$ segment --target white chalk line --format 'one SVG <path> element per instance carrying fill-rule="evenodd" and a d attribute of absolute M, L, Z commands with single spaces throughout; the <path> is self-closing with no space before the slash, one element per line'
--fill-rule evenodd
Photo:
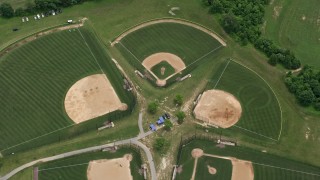
<path fill-rule="evenodd" d="M 105 73 L 100 65 L 97 60 L 94 54 L 86 41 L 81 32 L 78 27 L 77 29 L 81 36 L 85 44 L 89 50 L 91 54 L 95 61 L 95 62 L 98 66 L 102 72 L 103 73 L 106 75 L 106 73 Z"/>
<path fill-rule="evenodd" d="M 186 68 L 197 62 L 201 60 L 205 57 L 212 53 L 213 52 L 214 52 L 224 46 L 221 45 L 216 48 L 210 51 L 199 58 L 197 59 L 186 67 Z"/>
<path fill-rule="evenodd" d="M 223 72 L 220 74 L 220 76 L 217 81 L 214 87 L 213 88 L 215 89 L 219 82 L 222 77 L 222 76 L 224 73 L 230 62 L 230 59 L 224 68 Z"/>
<path fill-rule="evenodd" d="M 141 62 L 129 49 L 119 41 L 118 43 L 128 51 L 140 64 Z"/>
<path fill-rule="evenodd" d="M 279 135 L 277 141 L 279 141 L 281 136 L 283 125 L 282 109 L 281 105 L 276 94 L 273 89 L 267 82 L 265 79 L 264 79 L 257 73 L 248 67 L 236 61 L 231 58 L 230 58 L 232 61 L 248 69 L 254 73 L 262 79 L 268 86 L 271 90 L 275 96 L 279 106 L 280 110 L 281 125 Z"/>
<path fill-rule="evenodd" d="M 249 132 L 252 133 L 253 133 L 260 136 L 267 138 L 274 141 L 278 141 L 277 140 L 272 138 L 258 133 L 254 131 L 249 130 L 245 128 L 235 125 L 234 126 L 236 127 Z"/>
<path fill-rule="evenodd" d="M 72 167 L 77 166 L 90 164 L 88 163 L 83 163 L 79 164 L 76 164 L 63 166 L 59 166 L 51 168 L 49 168 L 38 170 L 38 172 L 43 171 L 53 170 L 58 169 Z"/>
<path fill-rule="evenodd" d="M 280 169 L 283 170 L 292 171 L 294 172 L 306 174 L 316 176 L 320 176 L 320 174 L 318 174 L 302 171 L 296 170 L 285 168 L 275 166 L 269 165 L 258 163 L 252 162 L 252 164 L 263 166 L 274 168 Z"/>
<path fill-rule="evenodd" d="M 0 151 L 1 152 L 5 151 L 10 149 L 21 145 L 35 140 L 48 135 L 64 129 L 75 125 L 77 124 L 72 124 L 61 128 L 48 133 L 42 135 L 29 140 L 23 142 L 7 148 Z"/>

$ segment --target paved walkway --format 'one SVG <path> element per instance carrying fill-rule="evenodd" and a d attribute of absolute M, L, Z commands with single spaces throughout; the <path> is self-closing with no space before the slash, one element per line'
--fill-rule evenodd
<path fill-rule="evenodd" d="M 112 143 L 105 144 L 103 145 L 90 147 L 65 153 L 53 156 L 40 159 L 27 163 L 13 170 L 4 176 L 0 178 L 0 180 L 6 180 L 21 171 L 38 163 L 40 163 L 47 162 L 64 158 L 68 157 L 98 150 L 101 150 L 105 148 L 114 146 L 115 145 L 119 145 L 128 144 L 132 143 L 139 146 L 139 147 L 143 149 L 146 154 L 148 162 L 150 167 L 151 177 L 152 180 L 156 180 L 157 179 L 155 166 L 152 155 L 149 149 L 149 148 L 139 141 L 137 140 L 139 140 L 146 137 L 151 134 L 152 134 L 152 130 L 145 133 L 140 128 L 140 123 L 142 128 L 142 113 L 140 113 L 139 116 L 139 124 L 140 134 L 136 137 L 124 140 L 117 141 Z"/>

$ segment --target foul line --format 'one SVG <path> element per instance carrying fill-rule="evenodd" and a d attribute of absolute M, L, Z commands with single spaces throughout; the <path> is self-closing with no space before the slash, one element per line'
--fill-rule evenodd
<path fill-rule="evenodd" d="M 44 134 L 40 136 L 34 138 L 23 142 L 10 147 L 2 150 L 0 152 L 2 152 L 6 150 L 9 150 L 10 149 L 18 146 L 32 141 L 48 135 L 56 132 L 61 130 L 75 125 L 76 124 L 72 124 L 67 126 L 66 126 L 59 129 L 53 131 L 46 134 Z"/>
<path fill-rule="evenodd" d="M 127 50 L 141 65 L 141 62 L 130 50 L 119 41 L 119 44 Z"/>
<path fill-rule="evenodd" d="M 230 58 L 232 61 L 246 68 L 254 73 L 258 76 L 266 83 L 273 93 L 276 98 L 277 101 L 280 109 L 280 116 L 281 120 L 280 129 L 279 135 L 277 141 L 279 141 L 281 136 L 283 125 L 282 109 L 281 105 L 276 94 L 273 89 L 267 82 L 265 79 L 264 79 L 257 73 L 248 67 Z"/>
<path fill-rule="evenodd" d="M 89 50 L 96 63 L 99 67 L 102 72 L 106 75 L 106 73 L 105 73 L 100 65 L 97 60 L 95 56 L 91 50 L 88 44 L 82 34 L 80 30 L 79 29 L 78 27 L 77 29 L 81 36 L 85 44 Z"/>
<path fill-rule="evenodd" d="M 54 170 L 57 169 L 71 167 L 75 166 L 86 165 L 90 163 L 82 163 L 80 164 L 76 164 L 64 166 L 61 166 L 50 168 L 38 170 L 39 172 L 42 171 Z"/>
<path fill-rule="evenodd" d="M 224 73 L 226 69 L 230 62 L 230 59 L 224 68 L 223 72 L 220 74 L 220 76 L 215 85 L 213 88 L 215 89 L 219 82 L 222 77 L 222 76 Z"/>
<path fill-rule="evenodd" d="M 252 164 L 263 166 L 275 168 L 283 170 L 292 171 L 294 172 L 306 174 L 316 176 L 320 176 L 320 174 L 316 174 L 302 171 L 296 170 L 285 168 L 275 166 L 263 164 L 252 162 Z"/>
<path fill-rule="evenodd" d="M 221 44 L 220 46 L 210 51 L 199 58 L 197 59 L 193 62 L 187 66 L 186 67 L 186 68 L 197 62 L 201 60 L 205 57 L 212 53 L 213 52 L 214 52 L 223 46 Z"/>
<path fill-rule="evenodd" d="M 253 133 L 260 136 L 267 138 L 274 141 L 278 141 L 277 140 L 272 138 L 258 133 L 244 128 L 236 125 L 233 125 L 236 127 L 249 132 L 252 133 Z"/>

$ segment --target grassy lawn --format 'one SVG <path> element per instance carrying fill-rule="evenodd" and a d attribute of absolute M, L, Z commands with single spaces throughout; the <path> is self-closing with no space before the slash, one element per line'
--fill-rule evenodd
<path fill-rule="evenodd" d="M 126 154 L 132 154 L 133 158 L 130 164 L 130 168 L 133 179 L 143 179 L 143 176 L 139 174 L 139 169 L 141 168 L 142 162 L 140 154 L 136 151 L 131 149 L 125 148 L 119 148 L 115 153 L 109 152 L 98 152 L 88 153 L 70 157 L 63 159 L 54 161 L 49 163 L 39 164 L 39 180 L 46 179 L 44 180 L 57 179 L 63 179 L 67 180 L 71 179 L 86 180 L 87 178 L 87 170 L 89 162 L 93 160 L 106 159 L 122 158 Z"/>
<path fill-rule="evenodd" d="M 316 0 L 311 0 L 306 3 L 302 0 L 275 0 L 267 9 L 265 18 L 266 18 L 265 36 L 273 40 L 282 47 L 288 48 L 294 52 L 303 64 L 307 64 L 320 68 L 320 37 L 319 33 L 320 21 L 320 14 L 319 10 L 320 6 L 320 1 Z M 275 16 L 276 9 L 279 13 L 279 16 Z"/>
<path fill-rule="evenodd" d="M 208 84 L 207 89 L 218 89 L 223 90 L 232 94 L 239 100 L 242 108 L 242 112 L 241 117 L 236 126 L 240 127 L 266 137 L 276 140 L 279 138 L 281 129 L 281 111 L 280 106 L 275 95 L 269 85 L 257 74 L 253 71 L 234 61 L 228 61 L 222 64 L 220 68 Z"/>
<path fill-rule="evenodd" d="M 11 4 L 14 9 L 21 7 L 25 7 L 27 3 L 32 3 L 35 1 L 31 0 L 0 0 L 0 4 L 3 3 L 7 3 Z"/>
<path fill-rule="evenodd" d="M 175 70 L 168 62 L 164 61 L 163 61 L 158 64 L 152 67 L 151 70 L 159 79 L 164 79 L 173 74 L 174 72 L 175 74 Z M 163 74 L 162 75 L 161 70 L 164 66 L 165 69 Z"/>
<path fill-rule="evenodd" d="M 73 125 L 73 123 L 65 113 L 64 108 L 64 101 L 65 95 L 69 88 L 78 80 L 88 75 L 102 72 L 101 67 L 108 77 L 113 86 L 120 97 L 121 101 L 127 103 L 131 108 L 134 104 L 132 95 L 123 89 L 121 82 L 122 78 L 120 73 L 93 34 L 88 30 L 83 28 L 79 30 L 76 29 L 59 32 L 45 36 L 22 46 L 8 53 L 0 59 L 0 75 L 4 78 L 1 78 L 0 83 L 6 88 L 0 93 L 1 105 L 6 108 L 1 108 L 0 112 L 2 116 L 0 131 L 0 147 L 2 150 L 45 134 Z M 100 117 L 97 122 L 85 123 L 89 127 L 81 126 L 87 130 L 94 128 L 104 120 Z M 76 126 L 73 130 L 69 128 L 69 134 L 82 128 Z M 98 63 L 94 60 L 98 58 Z M 86 44 L 90 46 L 89 50 Z"/>
<path fill-rule="evenodd" d="M 314 180 L 320 177 L 319 171 L 319 167 L 312 166 L 276 156 L 270 154 L 244 147 L 238 146 L 235 147 L 231 146 L 227 146 L 223 148 L 216 147 L 216 143 L 205 140 L 193 140 L 182 148 L 181 159 L 180 164 L 184 166 L 182 173 L 178 174 L 178 178 L 184 179 L 192 177 L 190 175 L 192 172 L 193 167 L 192 165 L 194 160 L 191 155 L 191 151 L 195 148 L 200 148 L 204 150 L 204 153 L 233 157 L 239 159 L 251 161 L 253 165 L 255 175 L 255 179 L 277 179 L 281 180 L 302 179 Z M 219 162 L 215 159 L 208 158 L 206 157 L 202 160 L 200 157 L 198 164 L 201 165 L 206 166 L 207 163 L 215 162 L 219 164 L 217 171 L 218 176 L 220 166 L 231 167 L 231 161 L 229 166 L 226 162 Z M 201 171 L 200 167 L 200 175 L 205 176 L 206 167 Z M 222 179 L 228 179 L 227 174 L 231 173 L 231 170 L 229 170 Z M 199 179 L 204 179 L 197 176 L 195 176 Z"/>
<path fill-rule="evenodd" d="M 252 136 L 248 136 L 242 131 L 232 129 L 223 135 L 236 138 L 241 143 L 256 149 L 266 149 L 271 153 L 319 166 L 320 159 L 319 154 L 320 123 L 318 114 L 307 112 L 297 104 L 295 99 L 287 90 L 283 82 L 284 71 L 267 65 L 265 56 L 258 52 L 251 45 L 244 47 L 240 46 L 224 33 L 218 22 L 217 18 L 208 13 L 208 9 L 204 7 L 200 0 L 167 0 L 161 1 L 139 0 L 110 0 L 106 1 L 94 1 L 75 6 L 71 8 L 64 9 L 63 13 L 57 16 L 52 16 L 39 21 L 31 21 L 27 24 L 22 24 L 20 17 L 8 20 L 0 18 L 0 50 L 13 42 L 26 36 L 47 28 L 65 23 L 67 19 L 79 19 L 83 17 L 88 17 L 90 23 L 109 51 L 111 56 L 117 60 L 138 88 L 138 92 L 145 98 L 140 107 L 145 108 L 147 103 L 153 100 L 162 101 L 168 96 L 167 100 L 162 104 L 157 115 L 144 115 L 144 125 L 147 126 L 149 122 L 154 121 L 163 111 L 174 112 L 181 109 L 174 106 L 173 99 L 176 94 L 182 94 L 186 102 L 196 94 L 204 89 L 208 81 L 219 68 L 219 63 L 230 57 L 240 62 L 261 75 L 274 90 L 281 104 L 283 113 L 283 129 L 280 141 L 272 143 Z M 135 75 L 134 69 L 127 61 L 127 56 L 121 54 L 118 49 L 111 47 L 108 42 L 125 30 L 137 24 L 151 19 L 169 16 L 168 11 L 175 6 L 181 7 L 175 17 L 187 19 L 204 25 L 215 31 L 227 41 L 227 47 L 222 49 L 203 60 L 201 65 L 192 71 L 192 77 L 183 82 L 174 84 L 166 89 L 155 88 L 149 83 Z M 136 122 L 138 116 L 136 111 L 135 114 L 119 122 L 115 129 L 111 129 L 102 133 L 90 132 L 83 135 L 71 137 L 67 140 L 40 148 L 0 159 L 1 166 L 0 171 L 1 175 L 22 164 L 38 158 L 92 145 L 104 143 L 110 140 L 115 140 L 121 137 L 132 137 L 138 133 Z M 192 122 L 193 118 L 188 109 L 188 115 L 184 124 L 175 128 L 168 138 L 173 142 L 167 157 L 176 153 L 173 147 L 177 145 L 181 135 L 195 131 L 195 127 Z M 306 140 L 305 135 L 310 128 L 310 138 Z M 12 33 L 12 27 L 17 27 L 21 30 Z M 270 19 L 267 23 L 266 29 L 273 23 Z M 156 160 L 158 167 L 162 161 Z M 300 3 L 304 6 L 310 3 Z M 302 35 L 294 38 L 301 39 Z M 319 46 L 312 46 L 315 50 Z M 316 60 L 309 61 L 316 64 Z M 219 130 L 213 133 L 218 135 Z"/>

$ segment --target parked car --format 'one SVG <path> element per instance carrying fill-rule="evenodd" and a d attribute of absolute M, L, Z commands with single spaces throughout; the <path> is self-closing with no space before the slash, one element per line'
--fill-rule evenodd
<path fill-rule="evenodd" d="M 161 125 L 164 124 L 165 120 L 161 115 L 157 121 L 157 125 Z"/>
<path fill-rule="evenodd" d="M 150 126 L 149 127 L 151 131 L 156 131 L 156 126 L 154 124 L 150 124 Z"/>
<path fill-rule="evenodd" d="M 166 118 L 169 119 L 171 118 L 169 114 L 167 113 L 165 113 Z"/>

